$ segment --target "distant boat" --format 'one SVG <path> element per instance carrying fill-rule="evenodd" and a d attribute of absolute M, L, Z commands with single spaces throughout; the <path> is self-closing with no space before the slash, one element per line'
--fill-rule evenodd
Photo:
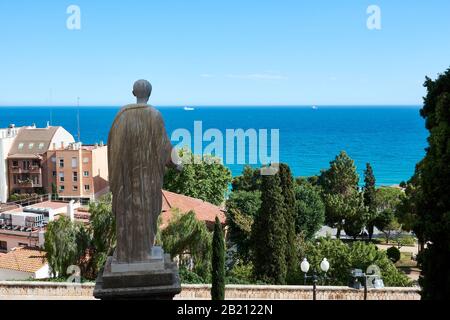
<path fill-rule="evenodd" d="M 313 111 L 314 110 L 318 110 L 318 107 L 314 105 L 315 106 L 312 106 Z"/>
<path fill-rule="evenodd" d="M 195 109 L 191 107 L 184 107 L 184 110 L 187 111 L 194 111 Z"/>

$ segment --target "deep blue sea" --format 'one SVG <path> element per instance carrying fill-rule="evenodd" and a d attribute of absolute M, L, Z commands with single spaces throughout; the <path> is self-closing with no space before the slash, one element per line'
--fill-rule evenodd
<path fill-rule="evenodd" d="M 203 121 L 203 131 L 214 127 L 225 133 L 225 129 L 280 129 L 280 159 L 291 166 L 295 176 L 306 176 L 318 174 L 320 170 L 328 167 L 330 162 L 341 150 L 345 150 L 355 160 L 362 183 L 365 164 L 369 161 L 373 166 L 378 185 L 388 185 L 397 184 L 410 178 L 414 172 L 415 164 L 424 157 L 428 134 L 424 127 L 424 121 L 419 114 L 419 107 L 330 107 L 314 110 L 310 107 L 198 107 L 193 111 L 186 111 L 181 107 L 164 107 L 158 108 L 163 114 L 169 136 L 176 128 L 185 128 L 193 132 L 194 121 Z M 53 125 L 63 126 L 77 138 L 77 108 L 65 107 L 0 107 L 0 127 L 6 127 L 13 122 L 17 126 L 36 124 L 39 128 L 45 126 L 48 120 Z M 79 109 L 81 141 L 86 144 L 92 144 L 102 140 L 106 142 L 110 126 L 119 107 L 83 107 Z M 231 165 L 232 175 L 240 175 L 243 165 Z"/>

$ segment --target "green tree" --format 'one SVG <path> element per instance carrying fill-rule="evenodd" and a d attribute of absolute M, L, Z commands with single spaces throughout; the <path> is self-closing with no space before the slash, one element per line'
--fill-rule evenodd
<path fill-rule="evenodd" d="M 326 223 L 333 228 L 337 228 L 337 238 L 339 238 L 345 222 L 347 218 L 352 217 L 352 221 L 358 221 L 353 217 L 359 210 L 360 204 L 354 201 L 359 190 L 358 185 L 359 177 L 353 160 L 343 150 L 334 160 L 330 162 L 330 168 L 322 173 L 319 179 L 319 184 L 323 189 L 326 214 Z M 357 207 L 352 207 L 353 204 Z"/>
<path fill-rule="evenodd" d="M 332 285 L 348 285 L 350 278 L 350 270 L 356 268 L 366 271 L 369 266 L 375 265 L 380 269 L 383 280 L 386 286 L 404 287 L 412 284 L 405 275 L 398 270 L 388 257 L 385 251 L 379 250 L 374 244 L 357 241 L 350 244 L 346 244 L 340 240 L 336 240 L 328 238 L 322 238 L 317 242 L 308 242 L 304 243 L 303 254 L 301 257 L 307 257 L 313 269 L 320 270 L 320 264 L 323 258 L 327 258 L 330 264 L 330 268 L 328 272 L 329 279 L 327 284 Z"/>
<path fill-rule="evenodd" d="M 398 236 L 401 230 L 401 226 L 397 218 L 397 207 L 401 204 L 401 200 L 403 195 L 403 191 L 399 189 L 390 187 L 386 187 L 377 189 L 376 194 L 377 217 L 374 222 L 375 226 L 384 233 L 386 238 L 386 241 L 388 244 L 393 235 Z"/>
<path fill-rule="evenodd" d="M 242 175 L 234 178 L 232 182 L 232 191 L 259 191 L 261 184 L 261 178 L 260 169 L 255 169 L 250 166 L 245 166 L 243 170 Z"/>
<path fill-rule="evenodd" d="M 90 244 L 88 233 L 83 224 L 71 222 L 69 218 L 61 215 L 58 220 L 53 221 L 49 223 L 45 235 L 44 249 L 46 253 L 46 257 L 53 277 L 67 277 L 67 270 L 69 266 L 74 265 L 81 266 L 81 260 L 85 255 Z"/>
<path fill-rule="evenodd" d="M 422 225 L 423 221 L 419 217 L 419 202 L 422 194 L 419 181 L 419 177 L 416 173 L 411 180 L 404 184 L 405 191 L 397 208 L 397 215 L 399 223 L 401 223 L 403 230 L 409 232 L 413 231 L 417 237 L 419 245 L 419 253 L 423 251 L 425 247 L 424 226 Z"/>
<path fill-rule="evenodd" d="M 313 239 L 315 235 L 325 223 L 325 206 L 321 197 L 319 188 L 306 183 L 296 187 L 295 189 L 296 207 L 295 227 L 297 234 L 303 233 L 306 239 Z"/>
<path fill-rule="evenodd" d="M 424 105 L 421 111 L 421 115 L 426 121 L 426 127 L 430 134 L 428 140 L 429 146 L 426 150 L 426 156 L 416 168 L 416 175 L 420 176 L 420 189 L 421 195 L 418 200 L 419 225 L 424 227 L 423 234 L 428 244 L 421 257 L 421 262 L 422 271 L 420 281 L 422 288 L 422 299 L 433 300 L 448 300 L 450 296 L 450 270 L 448 266 L 448 259 L 450 252 L 450 147 L 450 68 L 445 73 L 440 75 L 435 81 L 427 77 L 424 85 L 428 91 L 424 101 Z"/>
<path fill-rule="evenodd" d="M 116 242 L 116 224 L 115 217 L 112 211 L 111 199 L 112 195 L 108 194 L 96 202 L 91 202 L 89 206 L 91 231 L 92 233 L 93 257 L 94 273 L 96 273 L 103 267 L 107 257 L 112 255 Z"/>
<path fill-rule="evenodd" d="M 364 173 L 364 181 L 365 183 L 363 191 L 364 197 L 364 204 L 367 209 L 367 229 L 370 241 L 372 239 L 374 231 L 375 223 L 377 216 L 376 190 L 376 182 L 372 167 L 371 167 L 370 163 L 366 163 L 366 169 Z"/>
<path fill-rule="evenodd" d="M 168 226 L 161 232 L 161 238 L 164 250 L 171 254 L 172 258 L 179 256 L 180 268 L 185 267 L 190 269 L 192 261 L 193 266 L 192 270 L 201 277 L 206 280 L 210 278 L 211 260 L 211 243 L 212 239 L 211 234 L 208 230 L 204 222 L 197 220 L 194 210 L 185 214 L 175 213 Z"/>
<path fill-rule="evenodd" d="M 253 261 L 255 278 L 266 283 L 284 285 L 286 281 L 286 242 L 286 235 L 285 220 L 282 190 L 280 186 L 280 178 L 277 173 L 276 175 L 262 176 L 261 193 L 261 208 L 253 226 L 252 235 L 252 240 L 254 247 Z"/>
<path fill-rule="evenodd" d="M 233 191 L 228 199 L 226 203 L 226 208 L 228 232 L 227 236 L 229 241 L 236 246 L 238 257 L 247 263 L 251 258 L 251 250 L 252 244 L 251 240 L 252 228 L 254 221 L 261 206 L 261 191 Z"/>
<path fill-rule="evenodd" d="M 57 187 L 55 183 L 52 183 L 52 198 L 53 200 L 57 200 L 59 198 L 58 193 Z"/>
<path fill-rule="evenodd" d="M 225 300 L 225 248 L 224 237 L 223 233 L 222 226 L 217 216 L 216 217 L 213 236 L 212 245 L 212 283 L 211 294 L 212 300 Z"/>
<path fill-rule="evenodd" d="M 223 204 L 228 187 L 231 182 L 232 178 L 230 170 L 222 164 L 219 159 L 208 155 L 203 156 L 203 159 L 185 150 L 180 150 L 180 155 L 183 165 L 183 170 L 179 171 L 175 169 L 168 169 L 164 178 L 164 188 L 169 191 L 204 200 L 216 205 Z"/>
<path fill-rule="evenodd" d="M 298 258 L 296 254 L 295 247 L 296 232 L 295 228 L 296 214 L 296 203 L 294 181 L 290 168 L 287 164 L 280 164 L 279 167 L 280 184 L 284 201 L 284 210 L 283 210 L 285 222 L 284 221 L 285 231 L 284 231 L 286 238 L 286 252 L 285 252 L 287 272 L 287 281 L 290 285 L 297 276 L 298 270 Z"/>

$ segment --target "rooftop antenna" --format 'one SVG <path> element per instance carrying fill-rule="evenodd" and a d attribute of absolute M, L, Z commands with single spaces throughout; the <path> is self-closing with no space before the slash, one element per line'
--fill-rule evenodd
<path fill-rule="evenodd" d="M 52 123 L 53 112 L 52 107 L 53 107 L 52 102 L 53 98 L 52 100 L 52 90 L 50 87 L 49 97 L 50 113 L 50 119 L 49 123 L 51 127 Z"/>
<path fill-rule="evenodd" d="M 80 137 L 80 107 L 79 105 L 80 97 L 77 97 L 77 121 L 78 137 L 78 142 L 81 142 Z"/>

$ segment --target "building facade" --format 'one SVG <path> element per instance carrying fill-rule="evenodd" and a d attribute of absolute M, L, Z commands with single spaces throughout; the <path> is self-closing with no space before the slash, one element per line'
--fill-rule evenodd
<path fill-rule="evenodd" d="M 49 171 L 47 165 L 47 152 L 51 147 L 56 148 L 57 145 L 62 148 L 74 142 L 73 136 L 62 127 L 52 127 L 48 126 L 47 128 L 40 128 L 32 127 L 22 128 L 15 139 L 8 156 L 8 172 L 9 194 L 20 193 L 46 193 L 51 192 L 51 185 L 48 184 L 48 178 Z"/>
<path fill-rule="evenodd" d="M 20 128 L 15 128 L 14 125 L 10 125 L 10 127 L 6 129 L 0 129 L 0 203 L 4 203 L 7 202 L 9 194 L 8 181 L 8 163 L 7 159 L 11 148 L 19 132 Z"/>
<path fill-rule="evenodd" d="M 27 127 L 20 130 L 11 144 L 7 157 L 6 173 L 7 181 L 4 185 L 9 189 L 5 191 L 6 196 L 14 194 L 40 194 L 57 193 L 60 198 L 66 200 L 92 200 L 109 191 L 108 179 L 107 148 L 103 143 L 94 145 L 84 145 L 75 142 L 74 137 L 62 127 L 53 127 L 49 126 L 45 128 Z"/>
<path fill-rule="evenodd" d="M 48 181 L 48 185 L 55 184 L 59 198 L 66 200 L 74 199 L 84 201 L 97 199 L 100 196 L 108 192 L 109 188 L 108 180 L 107 147 L 102 144 L 96 145 L 83 145 L 80 143 L 73 143 L 66 147 L 48 151 L 46 157 L 46 164 L 49 169 Z"/>

